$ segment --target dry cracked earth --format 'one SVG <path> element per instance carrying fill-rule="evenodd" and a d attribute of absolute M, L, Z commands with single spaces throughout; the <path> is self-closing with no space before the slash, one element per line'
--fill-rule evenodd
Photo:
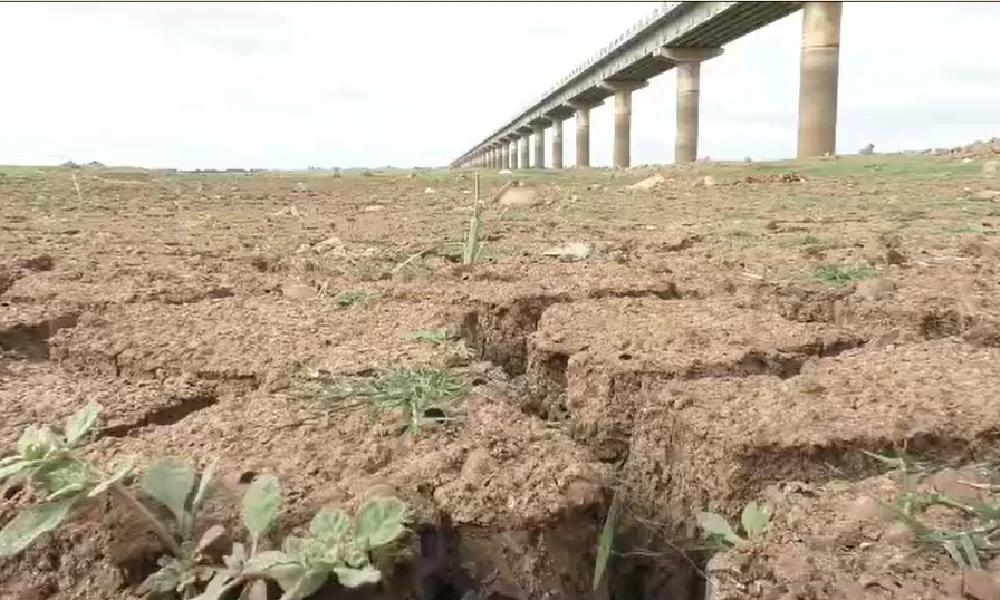
<path fill-rule="evenodd" d="M 213 499 L 215 521 L 236 524 L 237 497 L 256 473 L 277 474 L 284 489 L 280 533 L 298 530 L 320 506 L 354 507 L 374 489 L 391 490 L 414 509 L 409 557 L 391 577 L 400 584 L 349 596 L 336 589 L 321 597 L 456 599 L 702 598 L 709 578 L 714 599 L 998 599 L 1000 582 L 992 568 L 963 572 L 942 549 L 920 545 L 876 502 L 899 494 L 902 479 L 867 452 L 888 455 L 899 448 L 940 469 L 921 486 L 987 501 L 992 487 L 967 485 L 971 477 L 989 477 L 1000 426 L 994 395 L 1000 376 L 1000 207 L 989 193 L 1000 185 L 988 172 L 1000 145 L 969 156 L 864 156 L 829 161 L 522 174 L 496 198 L 508 175 L 483 175 L 482 255 L 474 266 L 459 264 L 455 249 L 470 227 L 471 172 L 338 178 L 320 175 L 172 175 L 108 169 L 6 170 L 0 179 L 0 442 L 8 449 L 30 422 L 58 422 L 90 400 L 101 402 L 106 413 L 87 455 L 100 463 L 127 455 L 221 461 L 222 482 Z M 155 539 L 109 502 L 94 502 L 18 557 L 0 560 L 0 597 L 20 600 L 133 599 L 163 550 Z M 439 410 L 448 416 L 412 432 L 406 413 L 370 410 L 336 385 L 393 369 L 442 369 L 464 383 L 467 394 Z M 737 523 L 742 507 L 755 499 L 773 507 L 769 531 L 709 559 L 694 515 L 710 509 Z M 592 581 L 600 531 L 614 495 L 621 499 L 613 554 L 596 593 Z M 8 520 L 31 492 L 8 484 L 0 501 L 0 521 Z M 663 179 L 643 190 L 628 187 L 656 173 Z M 590 255 L 550 251 L 585 243 Z"/>

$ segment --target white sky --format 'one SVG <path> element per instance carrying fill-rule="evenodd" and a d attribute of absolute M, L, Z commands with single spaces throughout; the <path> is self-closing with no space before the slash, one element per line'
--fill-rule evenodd
<path fill-rule="evenodd" d="M 457 158 L 585 59 L 656 7 L 656 2 L 523 3 L 178 3 L 108 4 L 0 3 L 0 78 L 0 164 L 49 164 L 70 160 L 146 166 L 302 168 L 308 166 L 438 166 Z M 870 141 L 881 151 L 955 145 L 1000 134 L 1000 63 L 996 47 L 1000 21 L 1000 3 L 850 3 L 845 5 L 842 38 L 838 151 L 851 153 Z M 795 153 L 800 17 L 798 13 L 729 45 L 724 55 L 703 65 L 700 154 L 717 158 L 776 158 Z M 673 160 L 675 74 L 670 70 L 633 95 L 632 164 Z M 592 112 L 592 165 L 609 165 L 612 157 L 613 101 Z M 564 126 L 565 164 L 575 161 L 573 119 Z"/>

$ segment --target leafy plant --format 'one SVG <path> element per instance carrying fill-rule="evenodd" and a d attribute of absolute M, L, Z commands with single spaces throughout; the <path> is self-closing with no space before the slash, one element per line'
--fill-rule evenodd
<path fill-rule="evenodd" d="M 414 434 L 419 433 L 421 425 L 429 421 L 442 421 L 444 407 L 461 397 L 465 392 L 465 385 L 447 369 L 395 369 L 385 373 L 374 383 L 370 399 L 374 408 L 401 410 L 409 416 L 410 422 L 408 431 Z M 440 416 L 428 416 L 435 412 L 443 413 Z"/>
<path fill-rule="evenodd" d="M 960 499 L 938 492 L 920 493 L 917 488 L 918 483 L 930 470 L 929 465 L 917 461 L 903 451 L 898 451 L 894 457 L 869 452 L 865 454 L 901 472 L 901 492 L 890 502 L 877 499 L 880 504 L 888 509 L 895 519 L 903 523 L 911 530 L 919 544 L 942 550 L 949 555 L 960 569 L 981 569 L 983 561 L 991 556 L 1000 554 L 1000 500 L 993 494 L 998 488 L 993 485 L 976 485 L 988 493 L 987 500 Z M 968 525 L 961 529 L 938 529 L 922 521 L 920 515 L 933 506 L 939 506 L 959 513 L 964 516 Z"/>
<path fill-rule="evenodd" d="M 241 503 L 240 517 L 247 531 L 249 547 L 237 541 L 221 564 L 212 564 L 205 551 L 223 537 L 225 530 L 220 524 L 209 528 L 195 541 L 195 521 L 210 492 L 216 468 L 213 462 L 198 475 L 189 465 L 177 459 L 162 459 L 145 468 L 138 483 L 146 494 L 169 512 L 173 521 L 162 519 L 148 509 L 121 481 L 133 471 L 133 460 L 122 461 L 108 476 L 74 454 L 96 425 L 101 407 L 92 402 L 68 419 L 61 432 L 42 424 L 27 427 L 18 442 L 16 454 L 0 459 L 0 482 L 10 479 L 22 480 L 43 499 L 23 509 L 0 530 L 0 557 L 17 554 L 46 532 L 54 531 L 66 518 L 73 507 L 87 499 L 107 493 L 128 508 L 161 539 L 169 553 L 158 560 L 159 567 L 141 587 L 155 593 L 175 593 L 200 600 L 219 600 L 232 590 L 245 589 L 249 598 L 266 597 L 265 580 L 274 580 L 283 591 L 282 600 L 300 600 L 315 592 L 333 574 L 343 587 L 356 587 L 381 580 L 381 572 L 376 566 L 386 559 L 406 530 L 407 508 L 400 500 L 385 496 L 368 501 L 353 519 L 341 511 L 325 509 L 316 514 L 305 537 L 285 536 L 280 550 L 260 550 L 277 523 L 281 491 L 276 477 L 262 474 L 251 483 Z"/>
<path fill-rule="evenodd" d="M 442 329 L 440 330 L 430 330 L 411 332 L 404 335 L 404 339 L 415 341 L 420 341 L 434 343 L 436 344 L 443 343 L 449 340 L 449 334 L 447 330 Z"/>
<path fill-rule="evenodd" d="M 721 549 L 732 547 L 752 538 L 756 538 L 762 535 L 768 530 L 772 513 L 772 509 L 769 505 L 753 501 L 745 505 L 741 515 L 740 525 L 745 537 L 739 536 L 723 515 L 717 513 L 704 511 L 697 514 L 698 525 L 711 541 Z"/>
<path fill-rule="evenodd" d="M 846 268 L 833 265 L 827 265 L 818 270 L 814 274 L 814 278 L 820 281 L 828 283 L 844 283 L 854 281 L 864 280 L 873 278 L 876 274 L 874 270 L 869 268 Z"/>
<path fill-rule="evenodd" d="M 366 302 L 371 298 L 371 295 L 364 292 L 350 291 L 340 293 L 336 296 L 335 301 L 338 305 L 345 308 Z"/>
<path fill-rule="evenodd" d="M 616 489 L 603 526 L 599 541 L 598 549 L 593 577 L 593 590 L 597 591 L 604 576 L 612 551 L 619 518 L 621 510 L 621 502 L 618 488 Z"/>

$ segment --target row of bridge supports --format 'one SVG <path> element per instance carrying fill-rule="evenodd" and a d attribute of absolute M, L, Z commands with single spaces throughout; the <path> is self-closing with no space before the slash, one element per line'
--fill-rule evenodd
<path fill-rule="evenodd" d="M 841 2 L 807 2 L 803 4 L 797 154 L 800 158 L 818 156 L 836 152 L 836 134 L 840 33 L 842 6 Z M 529 138 L 534 138 L 534 168 L 545 168 L 545 130 L 552 128 L 551 145 L 552 168 L 563 169 L 563 121 L 573 115 L 576 123 L 576 167 L 590 167 L 590 110 L 604 104 L 604 100 L 594 101 L 578 100 L 511 133 L 470 161 L 465 165 L 489 168 L 516 169 L 529 167 Z M 697 160 L 699 123 L 701 63 L 721 55 L 722 48 L 663 48 L 661 55 L 674 62 L 677 73 L 675 155 L 675 163 L 689 163 Z M 620 169 L 630 166 L 632 93 L 647 86 L 648 81 L 607 81 L 602 85 L 614 94 L 614 141 L 613 164 Z"/>

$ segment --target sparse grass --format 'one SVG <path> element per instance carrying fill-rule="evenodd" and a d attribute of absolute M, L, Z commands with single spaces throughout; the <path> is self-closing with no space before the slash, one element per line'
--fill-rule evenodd
<path fill-rule="evenodd" d="M 316 402 L 330 410 L 356 409 L 367 406 L 374 412 L 391 411 L 401 412 L 408 419 L 407 432 L 416 435 L 427 423 L 439 423 L 448 420 L 447 410 L 455 402 L 461 399 L 467 391 L 465 384 L 451 370 L 427 368 L 413 369 L 402 368 L 385 371 L 373 378 L 360 376 L 335 378 L 319 374 L 311 376 L 294 378 L 290 387 L 291 395 L 301 400 Z M 354 403 L 345 402 L 351 399 L 359 399 Z"/>
<path fill-rule="evenodd" d="M 373 296 L 367 292 L 350 291 L 342 292 L 335 297 L 335 302 L 341 307 L 345 308 L 364 303 L 369 301 Z"/>
<path fill-rule="evenodd" d="M 710 543 L 710 548 L 716 550 L 722 550 L 733 547 L 749 539 L 760 537 L 768 530 L 773 509 L 768 505 L 752 501 L 743 507 L 740 522 L 740 529 L 744 535 L 740 536 L 736 531 L 722 515 L 707 511 L 699 512 L 697 516 L 698 524 Z"/>
<path fill-rule="evenodd" d="M 874 270 L 870 268 L 851 268 L 834 265 L 826 265 L 813 273 L 814 279 L 827 283 L 831 283 L 840 284 L 855 281 L 865 280 L 874 278 L 876 274 Z"/>
<path fill-rule="evenodd" d="M 890 510 L 894 518 L 906 525 L 914 535 L 918 544 L 948 554 L 960 569 L 981 569 L 984 561 L 1000 553 L 1000 499 L 995 492 L 1000 491 L 1000 486 L 991 483 L 959 482 L 982 493 L 981 499 L 958 498 L 934 491 L 923 493 L 918 492 L 918 483 L 933 471 L 929 464 L 917 462 L 903 450 L 892 457 L 865 451 L 864 453 L 899 472 L 901 479 L 900 492 L 889 502 L 878 500 L 882 505 Z M 940 520 L 942 513 L 953 513 L 956 518 L 947 520 L 950 526 L 961 520 L 966 526 L 955 529 L 941 529 L 921 518 L 932 508 Z M 996 465 L 982 466 L 990 470 L 991 480 L 995 481 L 999 474 L 994 471 Z"/>
<path fill-rule="evenodd" d="M 440 330 L 428 330 L 412 332 L 403 335 L 404 339 L 415 341 L 427 342 L 437 344 L 443 343 L 451 339 L 447 330 L 442 329 Z"/>

